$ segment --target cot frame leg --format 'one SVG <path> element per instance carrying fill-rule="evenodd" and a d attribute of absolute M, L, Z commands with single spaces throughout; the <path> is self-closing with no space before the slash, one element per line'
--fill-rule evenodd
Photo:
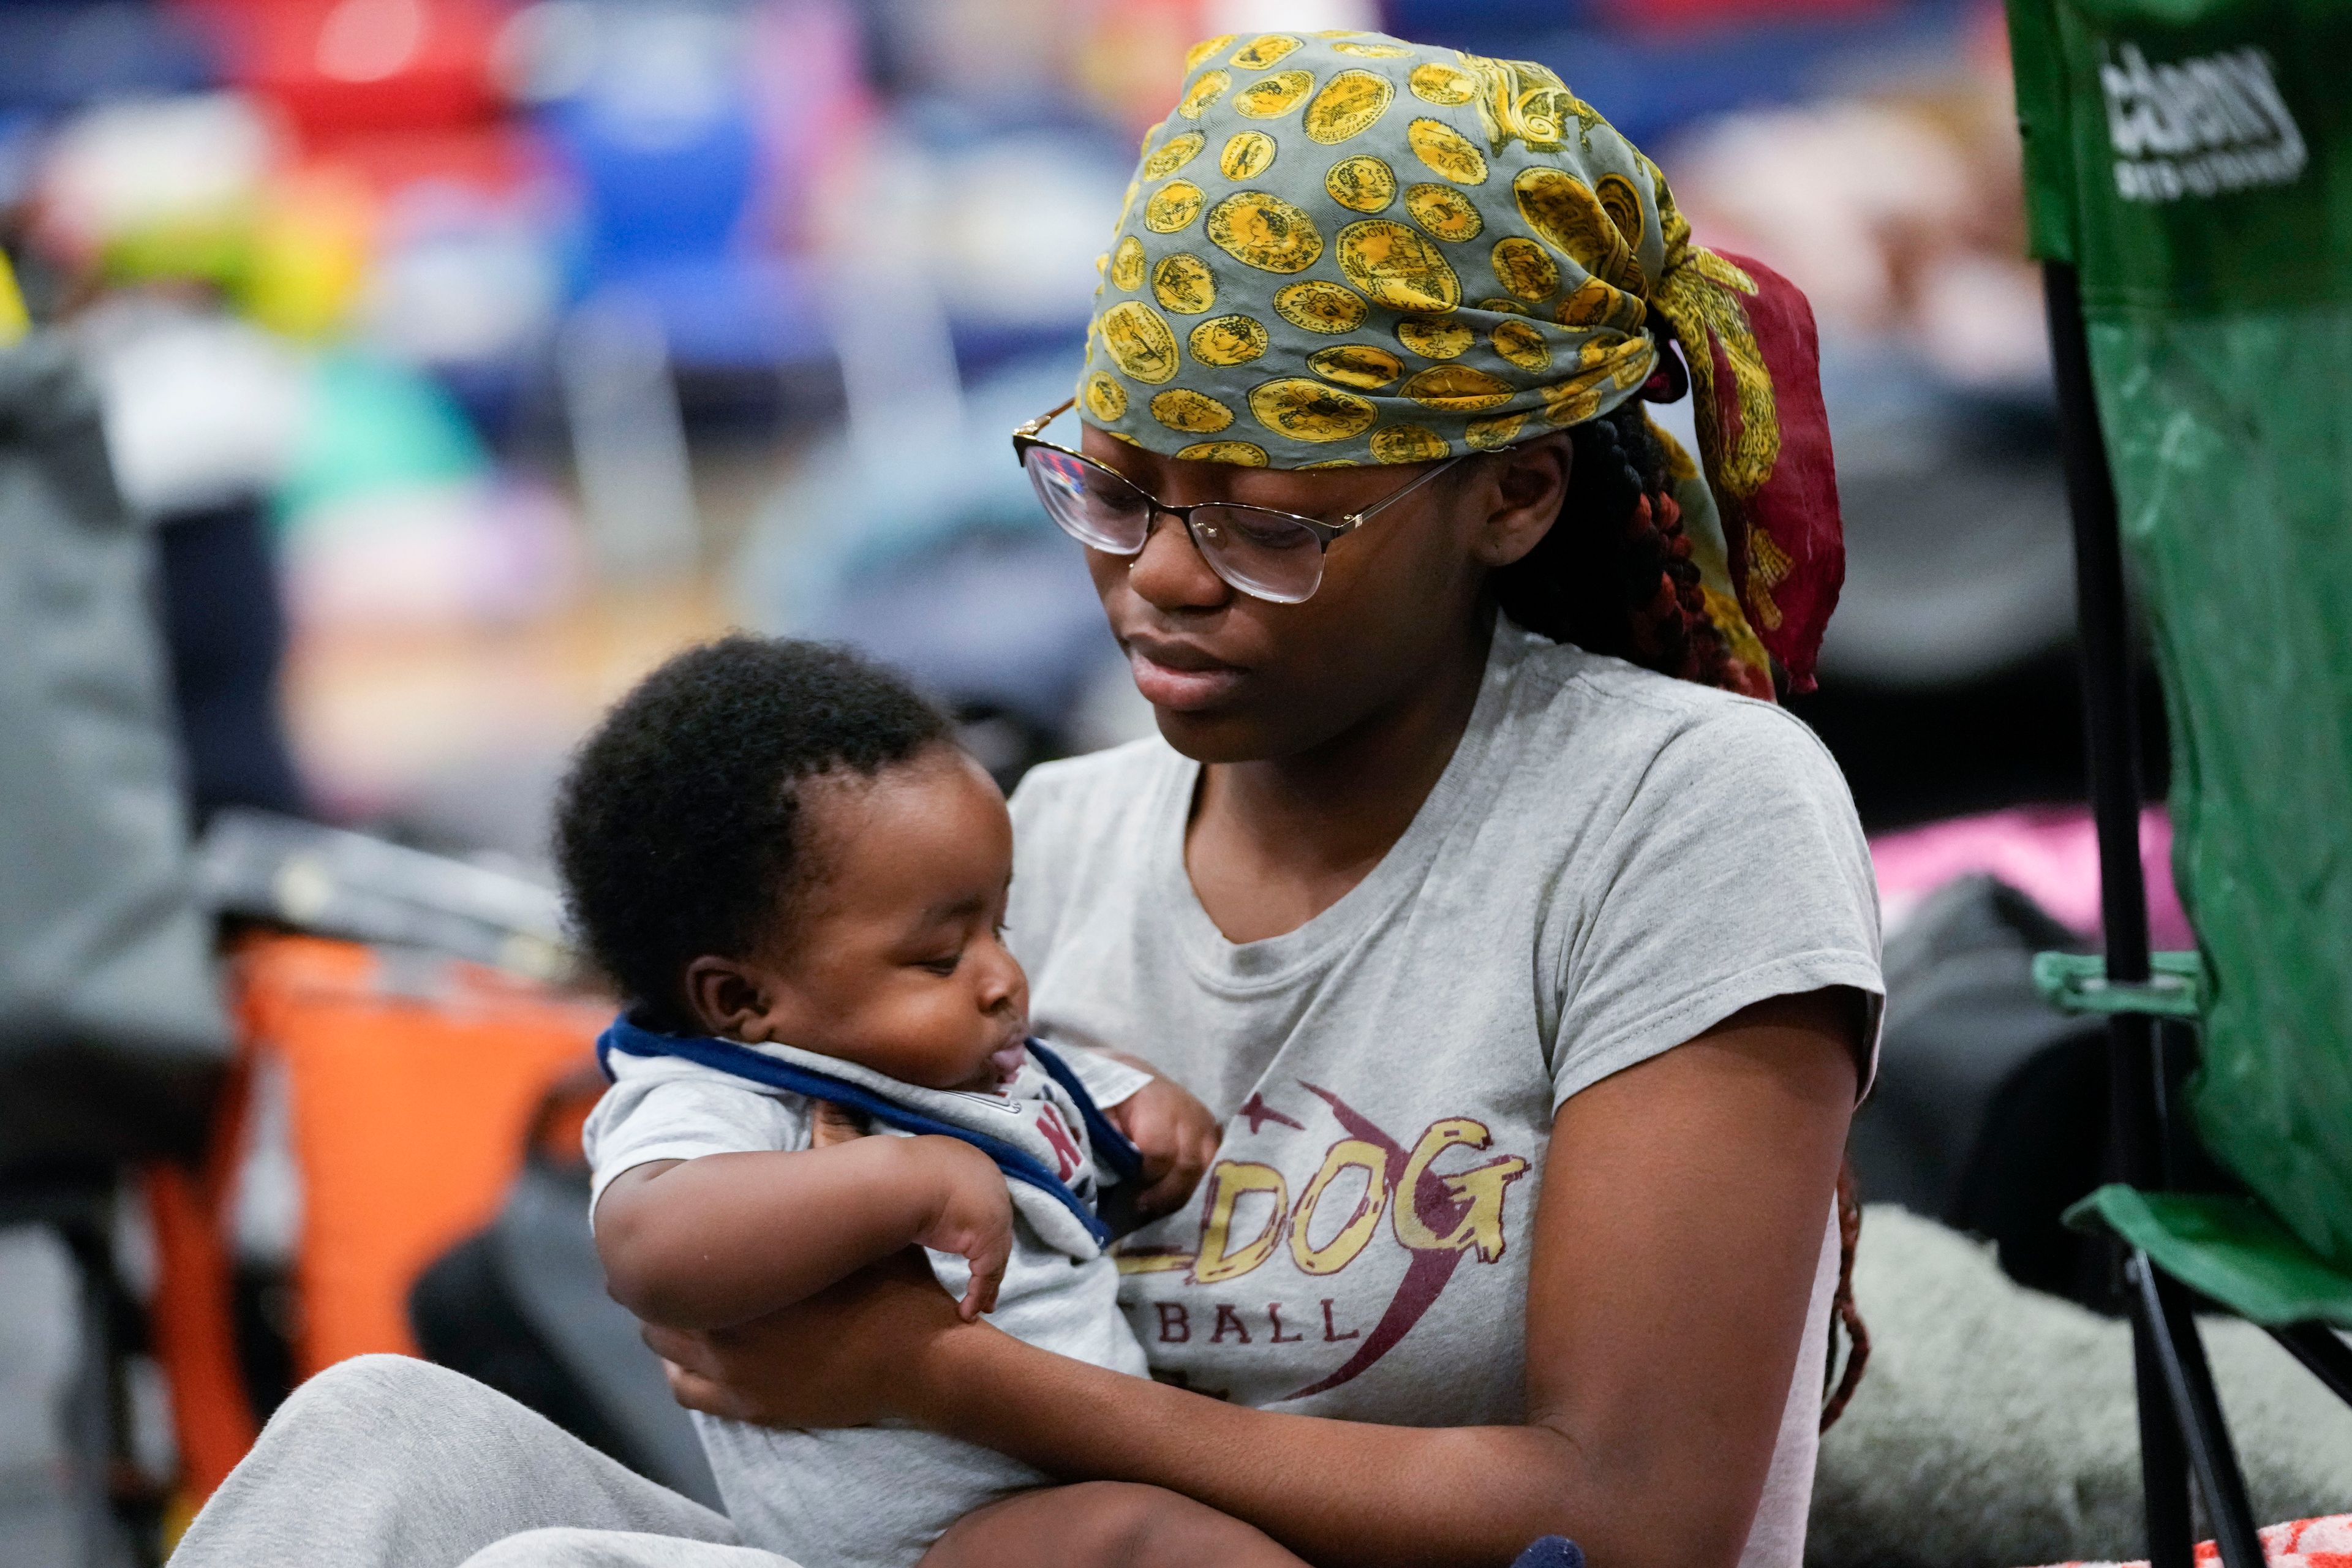
<path fill-rule="evenodd" d="M 2162 1275 L 2143 1252 L 2134 1249 L 2126 1263 L 2135 1322 L 2146 1325 L 2179 1440 L 2185 1443 L 2190 1469 L 2211 1520 L 2224 1568 L 2263 1568 L 2264 1559 L 2245 1485 L 2211 1378 L 2201 1340 L 2181 1287 Z"/>

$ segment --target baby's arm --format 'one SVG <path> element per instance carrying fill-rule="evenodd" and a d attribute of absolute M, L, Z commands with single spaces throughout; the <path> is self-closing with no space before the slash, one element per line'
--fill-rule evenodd
<path fill-rule="evenodd" d="M 953 1138 L 875 1136 L 802 1151 L 719 1153 L 684 1161 L 653 1161 L 621 1173 L 605 1188 L 594 1213 L 594 1237 L 613 1297 L 640 1319 L 677 1330 L 704 1331 L 731 1326 L 792 1305 L 910 1244 L 961 1254 L 971 1264 L 971 1281 L 960 1309 L 967 1321 L 992 1308 L 1010 1251 L 1012 1206 L 1003 1174 L 980 1151 Z"/>

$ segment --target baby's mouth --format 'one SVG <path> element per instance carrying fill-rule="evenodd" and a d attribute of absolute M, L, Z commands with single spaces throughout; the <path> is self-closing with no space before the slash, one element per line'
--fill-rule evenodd
<path fill-rule="evenodd" d="M 1025 1038 L 1016 1038 L 989 1054 L 988 1063 L 999 1085 L 1008 1083 L 1017 1076 L 1026 1058 Z"/>

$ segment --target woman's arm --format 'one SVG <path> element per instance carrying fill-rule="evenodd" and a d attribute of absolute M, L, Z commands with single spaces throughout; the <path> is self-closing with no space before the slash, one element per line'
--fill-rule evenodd
<path fill-rule="evenodd" d="M 1011 1247 L 1011 1206 L 1003 1177 L 988 1157 L 958 1139 L 867 1137 L 803 1151 L 725 1153 L 637 1165 L 613 1179 L 596 1205 L 593 1234 L 612 1296 L 643 1321 L 688 1331 L 720 1328 L 774 1313 L 908 1246 L 926 1246 L 964 1256 L 971 1265 L 971 1282 L 959 1310 L 967 1320 L 992 1309 Z"/>
<path fill-rule="evenodd" d="M 851 1281 L 781 1319 L 722 1337 L 648 1334 L 689 1405 L 782 1425 L 850 1424 L 893 1413 L 1014 1456 L 1064 1479 L 1120 1479 L 1168 1486 L 1250 1521 L 1316 1562 L 1412 1564 L 1502 1563 L 1543 1533 L 1570 1534 L 1606 1568 L 1735 1564 L 1752 1522 L 1791 1384 L 1856 1084 L 1856 1010 L 1843 991 L 1767 1001 L 1574 1097 L 1558 1112 L 1537 1215 L 1528 1315 L 1528 1421 L 1523 1426 L 1430 1429 L 1382 1426 L 1250 1409 L 1105 1372 L 956 1321 L 942 1297 L 903 1271 Z"/>

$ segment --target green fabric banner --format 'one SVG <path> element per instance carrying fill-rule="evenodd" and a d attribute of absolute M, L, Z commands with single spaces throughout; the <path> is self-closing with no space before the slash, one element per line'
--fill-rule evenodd
<path fill-rule="evenodd" d="M 2197 1128 L 2209 1148 L 2327 1264 L 2352 1272 L 2352 2 L 2312 0 L 2009 0 L 2034 249 L 2079 268 L 2102 422 L 2126 542 L 2155 631 L 2173 736 L 2177 874 L 2210 976 L 2201 1067 L 2189 1092 Z"/>

